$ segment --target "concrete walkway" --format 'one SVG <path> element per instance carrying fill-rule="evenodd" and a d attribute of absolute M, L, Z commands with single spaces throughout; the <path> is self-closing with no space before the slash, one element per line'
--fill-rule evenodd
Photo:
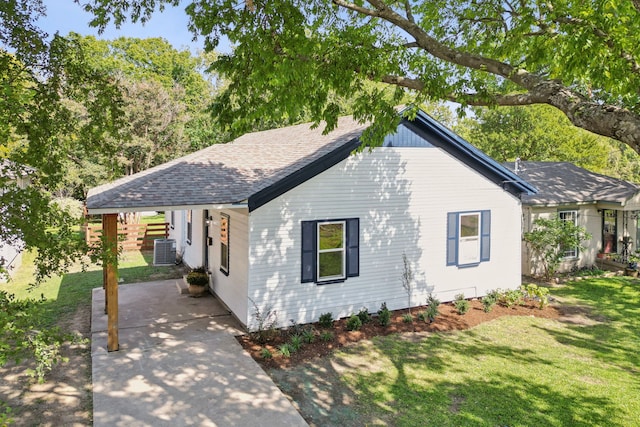
<path fill-rule="evenodd" d="M 119 331 L 120 351 L 110 353 L 106 351 L 107 334 L 103 289 L 93 289 L 92 320 L 92 365 L 94 426 L 308 426 L 289 401 L 253 359 L 243 350 L 233 336 L 239 332 L 238 323 L 213 296 L 194 298 L 180 294 L 177 280 L 162 281 L 119 286 Z"/>

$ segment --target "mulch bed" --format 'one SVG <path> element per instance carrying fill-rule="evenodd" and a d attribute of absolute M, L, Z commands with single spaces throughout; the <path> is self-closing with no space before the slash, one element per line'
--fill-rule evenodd
<path fill-rule="evenodd" d="M 417 307 L 410 310 L 414 319 L 412 323 L 403 322 L 403 317 L 409 310 L 392 311 L 391 325 L 384 327 L 379 325 L 375 317 L 358 331 L 348 331 L 346 327 L 346 318 L 335 321 L 333 327 L 329 329 L 321 328 L 317 323 L 303 327 L 313 326 L 317 337 L 313 343 L 306 343 L 289 357 L 284 357 L 278 353 L 278 346 L 290 340 L 291 331 L 285 330 L 279 331 L 264 344 L 260 344 L 249 335 L 243 335 L 236 337 L 239 342 L 243 347 L 262 367 L 272 369 L 281 369 L 291 367 L 314 358 L 324 356 L 348 344 L 371 338 L 395 333 L 414 332 L 439 332 L 468 329 L 484 322 L 504 316 L 530 316 L 555 319 L 561 317 L 561 311 L 554 306 L 548 306 L 541 310 L 534 301 L 508 308 L 496 304 L 488 314 L 483 311 L 482 303 L 478 300 L 470 300 L 470 309 L 465 315 L 458 314 L 452 303 L 439 304 L 439 314 L 431 324 L 418 320 L 416 315 L 426 307 Z M 327 330 L 333 333 L 333 340 L 326 342 L 322 341 L 319 337 L 320 333 Z M 268 348 L 274 357 L 266 360 L 261 353 L 263 348 Z"/>

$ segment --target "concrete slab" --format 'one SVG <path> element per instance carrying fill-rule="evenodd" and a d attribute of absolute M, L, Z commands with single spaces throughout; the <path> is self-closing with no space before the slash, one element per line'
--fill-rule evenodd
<path fill-rule="evenodd" d="M 94 426 L 308 426 L 304 420 L 289 401 L 260 367 L 242 348 L 233 336 L 240 330 L 236 321 L 214 297 L 193 298 L 180 294 L 174 280 L 139 284 L 123 285 L 119 287 L 120 351 L 108 353 L 106 349 L 106 316 L 104 312 L 104 293 L 101 288 L 93 291 L 92 355 Z"/>

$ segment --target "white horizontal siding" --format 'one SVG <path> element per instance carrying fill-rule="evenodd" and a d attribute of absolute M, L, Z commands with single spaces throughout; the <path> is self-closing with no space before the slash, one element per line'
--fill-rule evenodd
<path fill-rule="evenodd" d="M 353 156 L 250 213 L 249 296 L 263 309 L 269 306 L 277 311 L 280 324 L 285 326 L 291 318 L 301 323 L 315 321 L 321 313 L 332 312 L 335 317 L 344 317 L 364 307 L 376 312 L 383 301 L 391 310 L 408 306 L 408 298 L 400 280 L 402 269 L 402 252 L 406 253 L 413 267 L 416 279 L 411 305 L 423 304 L 430 291 L 443 300 L 450 300 L 459 292 L 471 297 L 484 295 L 490 289 L 516 287 L 520 279 L 520 205 L 518 200 L 438 148 L 380 148 Z M 301 220 L 360 218 L 360 276 L 338 283 L 319 286 L 313 283 L 300 284 L 301 266 Z M 447 212 L 478 210 L 492 210 L 491 261 L 472 268 L 447 267 L 445 261 Z"/>
<path fill-rule="evenodd" d="M 240 321 L 246 325 L 248 309 L 247 287 L 248 275 L 248 218 L 246 210 L 213 210 L 209 211 L 211 217 L 210 228 L 210 235 L 214 242 L 209 248 L 209 267 L 213 277 L 213 289 L 217 296 L 224 302 Z M 229 214 L 229 276 L 220 271 L 221 262 L 220 231 L 220 213 Z"/>

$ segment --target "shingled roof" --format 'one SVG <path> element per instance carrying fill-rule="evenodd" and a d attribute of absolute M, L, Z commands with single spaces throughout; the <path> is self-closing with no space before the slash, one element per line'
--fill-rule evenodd
<path fill-rule="evenodd" d="M 149 210 L 171 210 L 236 206 L 246 207 L 252 211 L 310 178 L 328 169 L 349 156 L 361 144 L 360 137 L 368 125 L 358 123 L 351 117 L 341 117 L 334 131 L 323 135 L 321 126 L 312 130 L 309 123 L 277 129 L 246 134 L 227 144 L 218 144 L 147 170 L 89 190 L 87 201 L 89 213 L 94 214 Z M 441 148 L 514 195 L 535 192 L 535 188 L 509 170 L 486 155 L 426 114 L 420 111 L 414 121 L 402 120 L 402 125 L 433 146 Z M 401 136 L 397 142 L 402 146 L 414 143 Z"/>
<path fill-rule="evenodd" d="M 619 204 L 623 205 L 640 191 L 640 187 L 632 183 L 604 175 L 594 173 L 568 162 L 536 162 L 524 161 L 519 163 L 518 175 L 538 189 L 537 194 L 522 195 L 521 201 L 526 205 L 545 205 L 595 203 L 601 202 Z M 505 165 L 514 171 L 514 162 Z"/>
<path fill-rule="evenodd" d="M 87 199 L 87 207 L 90 213 L 113 213 L 122 211 L 161 210 L 165 208 L 246 203 L 250 197 L 268 189 L 271 185 L 332 153 L 341 148 L 348 154 L 360 144 L 358 138 L 367 125 L 357 123 L 350 117 L 341 117 L 337 129 L 326 135 L 322 135 L 322 126 L 312 130 L 309 123 L 282 128 L 246 134 L 226 144 L 217 144 L 169 162 L 91 189 Z"/>

